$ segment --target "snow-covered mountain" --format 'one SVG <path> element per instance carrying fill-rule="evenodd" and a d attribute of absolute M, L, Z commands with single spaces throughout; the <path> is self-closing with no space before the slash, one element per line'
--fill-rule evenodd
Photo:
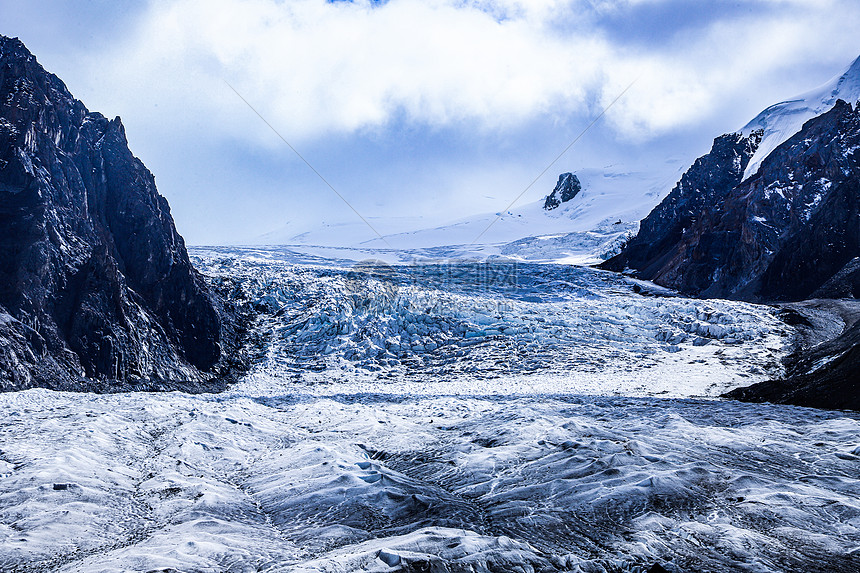
<path fill-rule="evenodd" d="M 502 212 L 488 213 L 465 218 L 450 224 L 386 237 L 388 244 L 395 248 L 418 249 L 444 245 L 460 245 L 462 253 L 470 255 L 473 248 L 480 245 L 484 254 L 490 256 L 495 254 L 517 259 L 580 262 L 599 260 L 601 254 L 613 249 L 620 239 L 635 233 L 639 221 L 659 199 L 677 176 L 671 166 L 659 174 L 637 171 L 630 171 L 618 166 L 608 166 L 603 169 L 582 169 L 576 174 L 582 183 L 582 191 L 574 198 L 549 211 L 544 208 L 544 199 Z M 370 246 L 382 246 L 382 241 L 372 241 Z"/>
<path fill-rule="evenodd" d="M 639 222 L 664 198 L 680 178 L 686 166 L 671 161 L 664 164 L 633 167 L 619 165 L 575 170 L 575 174 L 582 184 L 582 192 L 555 209 L 544 210 L 547 188 L 542 198 L 508 210 L 454 218 L 448 223 L 434 226 L 421 216 L 388 218 L 368 217 L 374 231 L 362 220 L 313 226 L 305 222 L 294 221 L 277 230 L 259 236 L 251 243 L 261 245 L 290 245 L 312 250 L 316 247 L 394 251 L 404 252 L 446 247 L 448 256 L 464 257 L 500 255 L 527 260 L 549 260 L 561 262 L 594 262 L 612 253 L 618 243 L 637 231 Z M 793 135 L 800 131 L 805 122 L 832 109 L 839 99 L 852 103 L 860 99 L 860 57 L 843 72 L 822 86 L 806 93 L 768 107 L 739 131 L 747 139 L 755 132 L 761 132 L 761 140 L 743 171 L 742 180 L 755 174 L 764 159 Z"/>
<path fill-rule="evenodd" d="M 477 248 L 487 257 L 496 254 L 514 258 L 578 262 L 596 259 L 619 239 L 635 232 L 639 221 L 662 197 L 679 175 L 679 165 L 667 162 L 655 171 L 633 170 L 617 165 L 577 170 L 576 174 L 582 185 L 582 191 L 574 198 L 549 211 L 544 208 L 544 198 L 506 211 L 469 216 L 445 225 L 398 233 L 364 242 L 362 246 L 369 248 L 414 250 L 443 246 L 460 246 L 449 251 L 454 255 L 461 254 L 472 256 Z"/>
<path fill-rule="evenodd" d="M 806 93 L 768 107 L 741 129 L 742 134 L 747 137 L 754 131 L 763 129 L 763 136 L 760 144 L 747 166 L 744 175 L 745 179 L 755 174 L 764 159 L 783 143 L 800 130 L 805 122 L 832 109 L 839 99 L 853 104 L 860 99 L 860 56 L 846 70 L 823 85 Z"/>
<path fill-rule="evenodd" d="M 337 247 L 357 247 L 375 239 L 379 239 L 379 235 L 386 236 L 425 227 L 430 223 L 423 217 L 418 215 L 415 216 L 387 217 L 367 217 L 365 222 L 356 216 L 348 221 L 324 221 L 317 223 L 293 219 L 276 229 L 257 236 L 250 243 L 256 245 L 279 245 Z"/>
<path fill-rule="evenodd" d="M 853 260 L 860 254 L 860 245 L 855 214 L 860 208 L 857 198 L 860 173 L 856 151 L 860 145 L 860 111 L 855 107 L 860 94 L 860 58 L 842 74 L 817 90 L 767 108 L 737 133 L 717 137 L 710 152 L 695 161 L 668 196 L 641 222 L 641 232 L 609 266 L 615 270 L 636 269 L 642 277 L 692 295 L 750 300 L 801 300 L 812 296 L 837 297 L 852 293 L 860 282 Z M 830 283 L 838 277 L 841 287 Z"/>
<path fill-rule="evenodd" d="M 335 258 L 356 258 L 374 251 L 381 257 L 399 260 L 413 256 L 443 256 L 450 258 L 502 256 L 527 260 L 548 260 L 562 262 L 594 262 L 616 249 L 618 243 L 636 232 L 639 222 L 660 200 L 680 176 L 682 165 L 675 159 L 653 166 L 633 168 L 623 165 L 609 165 L 602 168 L 588 168 L 575 171 L 583 189 L 571 199 L 550 210 L 544 209 L 546 196 L 553 190 L 547 188 L 541 199 L 503 211 L 466 216 L 441 225 L 431 226 L 423 216 L 391 217 L 367 217 L 367 223 L 358 219 L 345 223 L 323 223 L 314 227 L 303 221 L 293 221 L 276 230 L 259 236 L 250 243 L 257 245 L 288 245 L 304 252 L 312 252 Z"/>

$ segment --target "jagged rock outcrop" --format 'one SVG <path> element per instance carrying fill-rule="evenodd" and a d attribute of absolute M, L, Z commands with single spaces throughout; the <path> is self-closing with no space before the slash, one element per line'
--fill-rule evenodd
<path fill-rule="evenodd" d="M 668 195 L 641 223 L 639 232 L 625 247 L 620 254 L 603 264 L 604 268 L 618 271 L 633 269 L 642 277 L 668 287 L 692 294 L 700 294 L 711 286 L 710 271 L 702 268 L 692 269 L 694 251 L 701 248 L 701 236 L 695 231 L 709 219 L 715 216 L 732 190 L 740 183 L 747 164 L 755 152 L 760 141 L 761 133 L 756 132 L 747 137 L 737 134 L 729 134 L 716 138 L 709 153 L 696 160 Z"/>
<path fill-rule="evenodd" d="M 47 73 L 19 40 L 0 36 L 0 389 L 7 390 L 36 386 L 103 390 L 137 384 L 170 387 L 169 381 L 202 382 L 221 360 L 222 318 L 217 300 L 190 262 L 181 236 L 176 232 L 167 201 L 158 194 L 153 176 L 129 150 L 121 119 L 110 120 L 85 108 L 56 76 Z"/>
<path fill-rule="evenodd" d="M 808 121 L 801 130 L 767 156 L 756 173 L 741 183 L 740 179 L 755 144 L 756 132 L 746 138 L 736 134 L 719 138 L 710 154 L 698 160 L 668 197 L 643 221 L 640 233 L 619 255 L 605 265 L 615 270 L 634 269 L 639 276 L 691 295 L 763 302 L 802 300 L 825 292 L 852 297 L 860 294 L 860 273 L 855 258 L 860 256 L 860 135 L 860 112 L 841 99 L 830 111 Z"/>
<path fill-rule="evenodd" d="M 569 201 L 578 195 L 581 190 L 581 183 L 575 174 L 567 172 L 560 175 L 557 183 L 552 193 L 546 197 L 544 205 L 544 210 L 551 210 L 557 208 L 563 203 Z"/>

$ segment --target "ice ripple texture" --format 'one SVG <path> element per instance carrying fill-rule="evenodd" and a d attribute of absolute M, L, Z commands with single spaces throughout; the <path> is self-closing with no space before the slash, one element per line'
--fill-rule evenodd
<path fill-rule="evenodd" d="M 860 420 L 854 415 L 775 406 L 646 398 L 341 396 L 325 398 L 162 395 L 129 394 L 99 397 L 34 390 L 0 396 L 5 416 L 2 432 L 4 474 L 0 482 L 0 569 L 7 571 L 319 571 L 646 571 L 658 565 L 668 571 L 856 571 L 860 564 L 860 483 L 858 479 Z"/>

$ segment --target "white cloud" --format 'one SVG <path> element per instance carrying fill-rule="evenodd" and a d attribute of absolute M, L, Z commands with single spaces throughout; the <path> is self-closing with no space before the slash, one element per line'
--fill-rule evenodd
<path fill-rule="evenodd" d="M 663 0 L 577 0 L 393 0 L 377 5 L 364 1 L 332 3 L 318 0 L 161 0 L 153 3 L 135 33 L 108 61 L 94 62 L 123 108 L 134 107 L 137 113 L 157 110 L 151 121 L 167 117 L 216 132 L 273 141 L 261 124 L 249 130 L 250 113 L 223 82 L 228 81 L 289 139 L 302 139 L 383 127 L 396 118 L 432 127 L 464 123 L 476 129 L 499 129 L 522 124 L 539 115 L 594 116 L 637 76 L 637 84 L 606 117 L 622 135 L 645 138 L 699 119 L 747 88 L 752 77 L 785 72 L 787 66 L 833 47 L 850 50 L 858 10 L 848 3 L 829 0 L 817 4 L 766 0 L 749 4 L 780 4 L 769 15 L 715 22 L 649 46 L 613 42 L 598 23 L 602 13 L 617 14 L 637 4 L 660 4 Z"/>
<path fill-rule="evenodd" d="M 523 121 L 536 113 L 561 108 L 570 111 L 580 107 L 606 58 L 606 43 L 589 37 L 566 41 L 541 32 L 541 25 L 532 18 L 535 8 L 529 8 L 524 16 L 501 21 L 489 12 L 455 2 L 398 0 L 374 8 L 367 3 L 326 3 L 319 0 L 296 0 L 284 3 L 267 0 L 181 0 L 154 4 L 135 37 L 107 68 L 123 101 L 151 99 L 192 110 L 201 106 L 221 121 L 236 121 L 247 116 L 222 81 L 228 81 L 265 115 L 289 134 L 301 137 L 335 131 L 348 131 L 385 124 L 393 115 L 402 114 L 409 120 L 435 125 L 473 119 L 490 128 Z"/>

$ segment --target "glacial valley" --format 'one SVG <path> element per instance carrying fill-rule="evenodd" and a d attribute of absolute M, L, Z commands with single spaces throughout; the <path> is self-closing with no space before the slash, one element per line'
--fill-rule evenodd
<path fill-rule="evenodd" d="M 255 358 L 249 373 L 224 393 L 206 394 L 132 392 L 102 395 L 34 389 L 0 395 L 4 416 L 0 429 L 0 569 L 7 571 L 101 571 L 266 572 L 427 571 L 439 572 L 856 571 L 860 568 L 860 414 L 719 400 L 730 389 L 779 376 L 795 333 L 774 308 L 738 302 L 688 299 L 647 283 L 594 269 L 497 261 L 435 262 L 396 266 L 310 258 L 285 249 L 192 248 L 191 259 L 221 293 L 258 313 L 247 351 Z"/>

